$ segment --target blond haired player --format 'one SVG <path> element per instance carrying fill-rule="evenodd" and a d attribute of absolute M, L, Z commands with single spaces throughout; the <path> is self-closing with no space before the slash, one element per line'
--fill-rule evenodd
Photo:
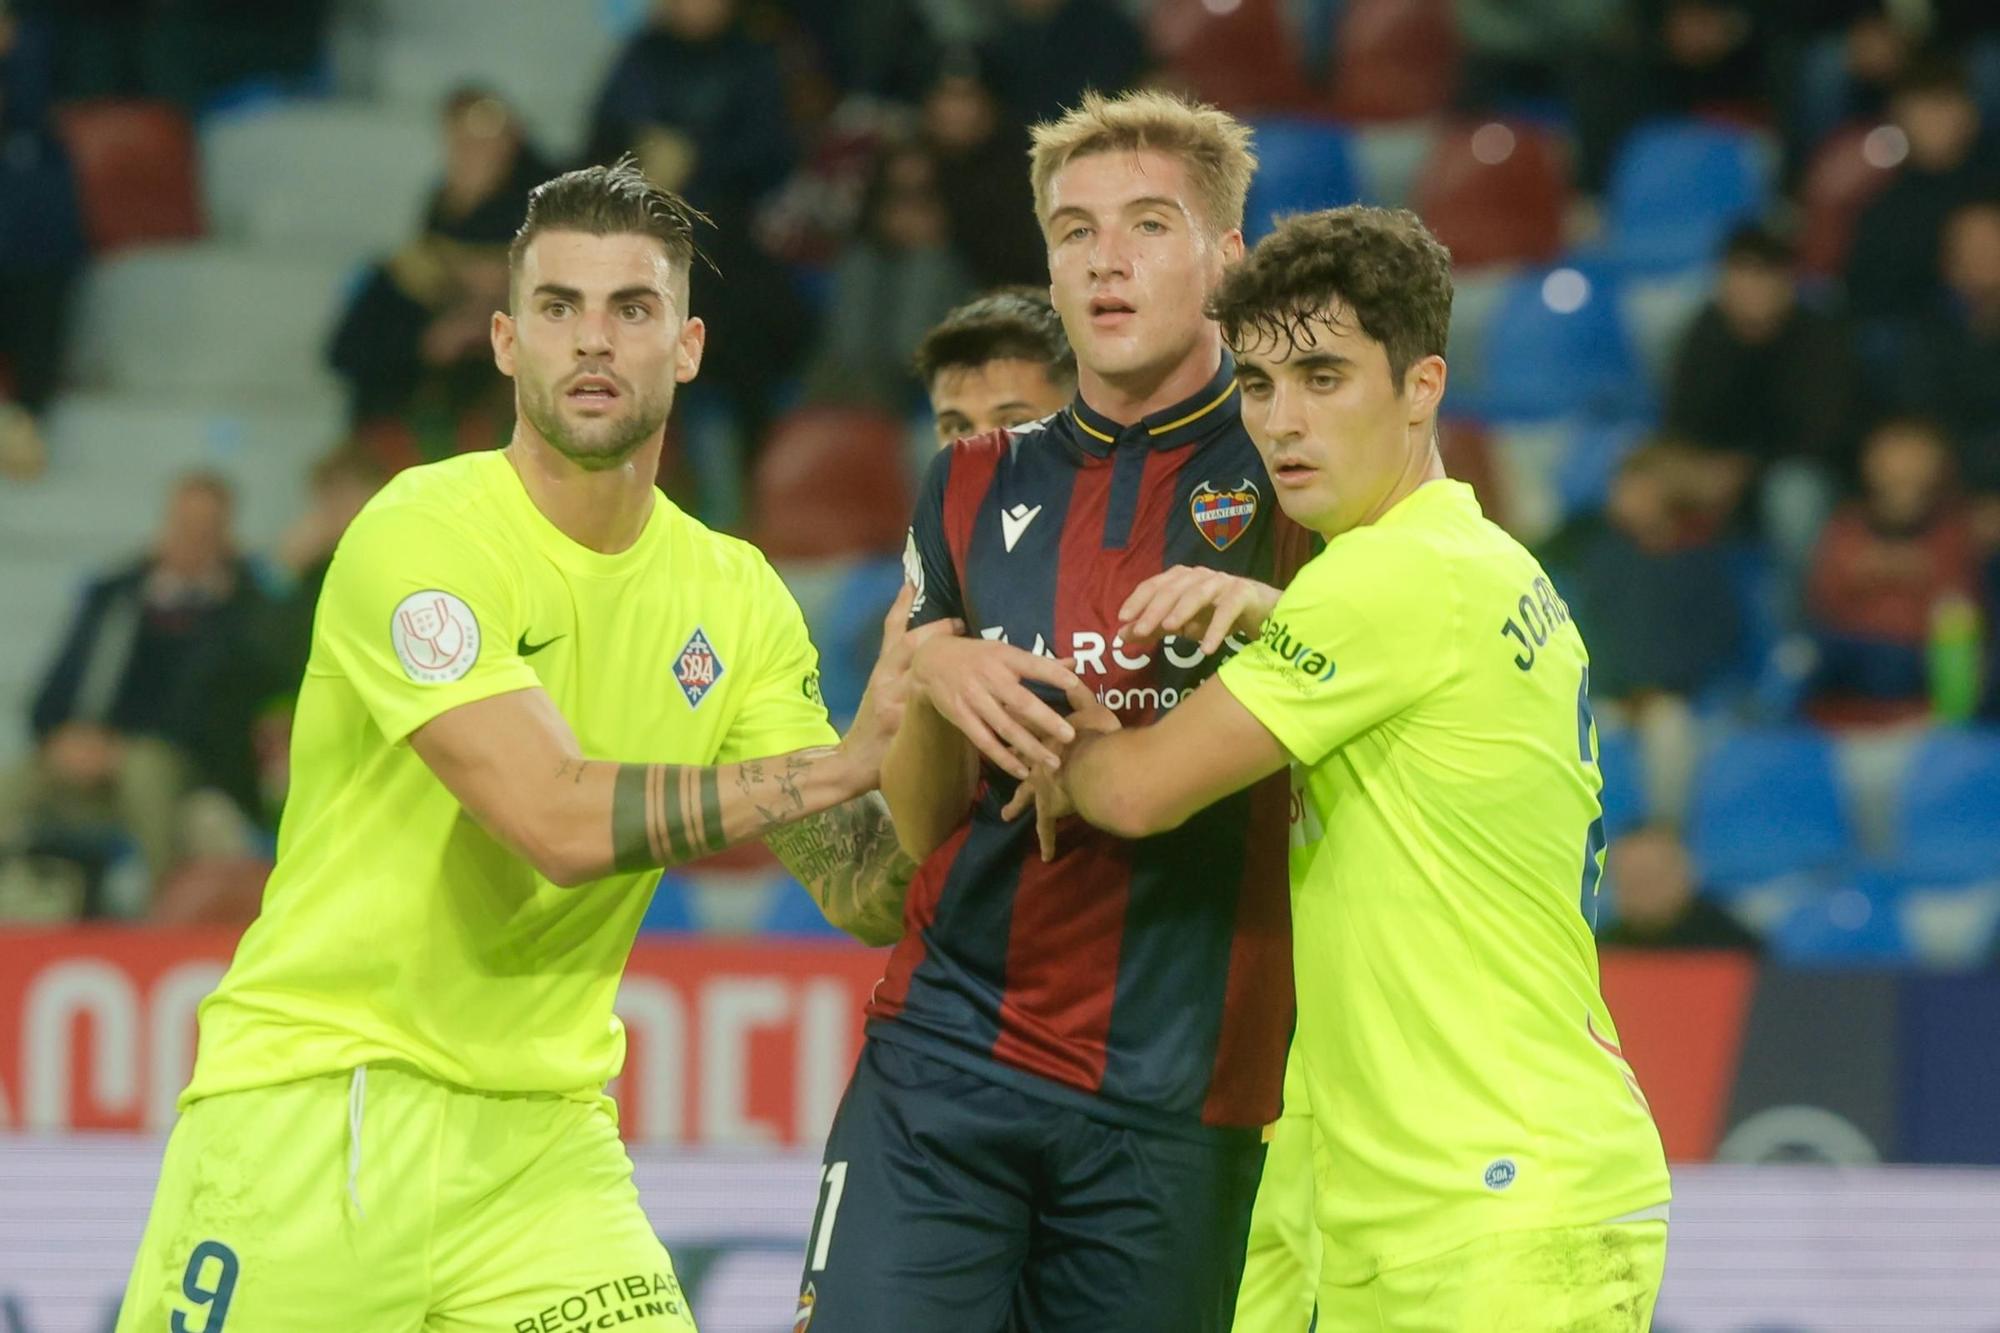
<path fill-rule="evenodd" d="M 762 837 L 840 925 L 867 940 L 892 938 L 910 873 L 875 788 L 909 641 L 893 631 L 857 724 L 837 739 L 816 692 L 816 657 L 795 604 L 758 552 L 683 515 L 652 484 L 675 386 L 697 374 L 705 329 L 687 310 L 693 215 L 626 165 L 572 172 L 538 188 L 512 252 L 512 309 L 491 323 L 496 363 L 515 380 L 518 415 L 511 446 L 405 471 L 375 497 L 344 535 L 324 585 L 293 734 L 293 784 L 263 909 L 200 1015 L 200 1048 L 117 1327 L 190 1333 L 692 1329 L 686 1298 L 639 1204 L 605 1084 L 621 1067 L 626 1042 L 612 1000 L 659 868 Z"/>
<path fill-rule="evenodd" d="M 1035 779 L 1038 818 L 1049 824 L 1071 799 L 1086 821 L 1131 838 L 1173 830 L 1215 801 L 1290 766 L 1294 783 L 1291 870 L 1299 1011 L 1293 1059 L 1311 1100 L 1322 1256 L 1318 1326 L 1338 1330 L 1630 1333 L 1647 1328 L 1663 1272 L 1669 1183 L 1660 1140 L 1601 995 L 1591 922 L 1604 848 L 1585 642 L 1544 572 L 1442 469 L 1434 440 L 1452 295 L 1449 256 L 1412 214 L 1350 207 L 1288 219 L 1221 283 L 1211 305 L 1236 356 L 1244 415 L 1286 511 L 1327 541 L 1272 608 L 1201 590 L 1186 571 L 1166 577 L 1193 596 L 1168 618 L 1259 637 L 1158 724 L 1080 740 L 1060 770 Z"/>

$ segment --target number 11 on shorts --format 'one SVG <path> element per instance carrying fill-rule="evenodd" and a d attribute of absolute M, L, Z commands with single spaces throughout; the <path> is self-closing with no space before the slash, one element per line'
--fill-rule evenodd
<path fill-rule="evenodd" d="M 824 1170 L 821 1184 L 823 1195 L 820 1201 L 809 1246 L 810 1257 L 809 1270 L 813 1272 L 823 1272 L 827 1266 L 836 1220 L 842 1197 L 848 1166 L 848 1161 L 837 1161 L 827 1165 Z"/>

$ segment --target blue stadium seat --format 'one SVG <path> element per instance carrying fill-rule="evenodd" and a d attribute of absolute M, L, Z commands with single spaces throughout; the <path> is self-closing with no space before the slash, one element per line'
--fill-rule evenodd
<path fill-rule="evenodd" d="M 1910 946 L 1901 925 L 1895 893 L 1889 884 L 1855 883 L 1809 897 L 1780 921 L 1769 940 L 1774 956 L 1790 964 L 1896 966 L 1910 961 Z"/>
<path fill-rule="evenodd" d="M 1475 391 L 1457 395 L 1454 409 L 1491 420 L 1538 420 L 1577 415 L 1614 419 L 1640 415 L 1648 405 L 1648 394 L 1620 314 L 1614 270 L 1595 264 L 1588 267 L 1565 266 L 1515 275 L 1506 284 L 1476 353 Z"/>
<path fill-rule="evenodd" d="M 1575 423 L 1555 481 L 1562 514 L 1566 517 L 1600 510 L 1607 500 L 1611 483 L 1626 455 L 1643 442 L 1652 428 L 1643 420 L 1630 419 L 1610 421 L 1585 420 Z"/>
<path fill-rule="evenodd" d="M 641 922 L 641 932 L 695 933 L 700 929 L 694 914 L 686 881 L 671 871 L 661 876 Z"/>
<path fill-rule="evenodd" d="M 1636 735 L 1628 730 L 1606 730 L 1600 725 L 1598 761 L 1604 784 L 1601 796 L 1607 837 L 1613 840 L 1647 822 L 1648 816 L 1644 789 L 1641 753 Z"/>
<path fill-rule="evenodd" d="M 1797 874 L 1830 871 L 1848 861 L 1853 843 L 1851 827 L 1838 784 L 1831 744 L 1816 732 L 1793 730 L 1737 733 L 1724 740 L 1704 760 L 1697 775 L 1689 819 L 1689 846 L 1705 883 L 1725 892 Z"/>
<path fill-rule="evenodd" d="M 1948 882 L 2000 878 L 2000 732 L 1989 730 L 1938 730 L 1924 738 L 1912 756 L 1898 795 L 1893 828 L 1894 867 L 1902 874 Z"/>
<path fill-rule="evenodd" d="M 1609 252 L 1634 269 L 1667 270 L 1711 262 L 1731 228 L 1764 212 L 1770 193 L 1768 151 L 1757 135 L 1747 130 L 1699 122 L 1663 121 L 1640 127 L 1624 141 L 1613 164 L 1606 192 Z"/>
<path fill-rule="evenodd" d="M 817 904 L 796 881 L 786 879 L 779 885 L 769 914 L 760 925 L 760 931 L 766 934 L 807 937 L 839 937 L 844 934 L 828 922 Z"/>
<path fill-rule="evenodd" d="M 1348 130 L 1336 125 L 1317 121 L 1275 118 L 1252 121 L 1259 166 L 1246 202 L 1244 232 L 1249 244 L 1269 233 L 1277 216 L 1353 203 L 1361 197 Z"/>

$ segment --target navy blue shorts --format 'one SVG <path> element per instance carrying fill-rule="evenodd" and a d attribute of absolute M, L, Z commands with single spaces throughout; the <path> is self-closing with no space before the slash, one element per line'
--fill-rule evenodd
<path fill-rule="evenodd" d="M 893 1043 L 869 1039 L 831 1130 L 801 1286 L 795 1333 L 1225 1333 L 1230 1325 L 1264 1150 L 1256 1138 L 1205 1141 L 1116 1125 Z"/>

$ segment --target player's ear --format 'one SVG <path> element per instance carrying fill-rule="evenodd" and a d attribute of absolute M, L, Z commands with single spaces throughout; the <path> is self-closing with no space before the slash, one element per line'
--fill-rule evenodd
<path fill-rule="evenodd" d="M 1243 234 L 1240 228 L 1233 228 L 1223 234 L 1220 247 L 1225 264 L 1233 264 L 1241 260 L 1245 253 L 1245 244 Z"/>
<path fill-rule="evenodd" d="M 506 311 L 495 311 L 492 317 L 489 334 L 496 367 L 505 375 L 511 378 L 515 373 L 515 350 L 516 328 L 513 318 Z"/>
<path fill-rule="evenodd" d="M 1408 423 L 1414 425 L 1435 417 L 1441 402 L 1448 376 L 1448 367 L 1443 357 L 1431 354 L 1413 363 L 1405 373 L 1405 395 L 1408 405 Z"/>
<path fill-rule="evenodd" d="M 677 339 L 675 355 L 675 380 L 679 383 L 686 383 L 693 380 L 698 373 L 705 349 L 706 330 L 704 322 L 698 317 L 690 317 L 684 322 Z"/>

